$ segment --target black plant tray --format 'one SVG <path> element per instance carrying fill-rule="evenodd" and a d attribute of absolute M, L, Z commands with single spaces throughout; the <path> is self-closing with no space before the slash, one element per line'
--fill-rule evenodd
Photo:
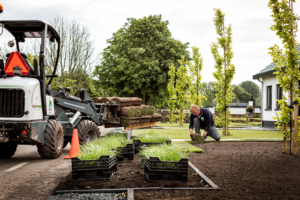
<path fill-rule="evenodd" d="M 160 145 L 164 143 L 145 142 L 141 142 L 140 140 L 133 140 L 133 142 L 135 145 L 135 152 L 136 154 L 139 153 L 139 149 L 140 149 L 151 146 L 152 145 Z M 171 140 L 168 140 L 167 139 L 166 144 L 170 145 L 171 144 Z"/>
<path fill-rule="evenodd" d="M 140 168 L 143 169 L 144 169 L 144 166 L 147 160 L 147 158 L 146 157 L 142 155 L 141 158 L 141 163 Z"/>
<path fill-rule="evenodd" d="M 109 155 L 105 155 L 98 158 L 100 159 L 94 160 L 81 160 L 77 157 L 72 157 L 72 179 L 75 180 L 79 181 L 92 180 L 108 180 L 116 173 L 117 169 L 117 156 L 115 156 L 115 155 L 111 157 Z"/>
<path fill-rule="evenodd" d="M 187 158 L 182 158 L 180 161 L 176 162 L 162 161 L 157 157 L 150 157 L 146 162 L 144 166 L 144 171 L 149 181 L 172 181 L 187 182 L 188 180 L 188 163 L 189 159 Z"/>
<path fill-rule="evenodd" d="M 133 142 L 132 144 L 128 144 L 124 147 L 118 147 L 117 150 L 119 152 L 117 158 L 118 161 L 125 161 L 134 160 L 135 146 L 135 145 Z"/>

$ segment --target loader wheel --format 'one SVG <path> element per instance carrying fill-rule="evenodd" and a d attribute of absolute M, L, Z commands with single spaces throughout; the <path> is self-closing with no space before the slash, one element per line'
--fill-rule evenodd
<path fill-rule="evenodd" d="M 1 144 L 0 145 L 0 159 L 6 159 L 10 158 L 15 154 L 17 147 L 18 144 L 14 143 L 3 143 Z"/>
<path fill-rule="evenodd" d="M 46 126 L 44 138 L 44 145 L 39 145 L 38 147 L 38 151 L 41 157 L 44 158 L 51 159 L 58 158 L 61 154 L 63 149 L 64 141 L 63 129 L 60 123 L 56 120 L 50 119 L 47 124 Z"/>
<path fill-rule="evenodd" d="M 85 144 L 83 143 L 88 143 L 95 140 L 99 137 L 100 137 L 100 132 L 97 125 L 93 122 L 90 120 L 83 120 L 79 122 L 79 123 L 76 127 L 78 131 L 79 141 L 80 145 Z"/>

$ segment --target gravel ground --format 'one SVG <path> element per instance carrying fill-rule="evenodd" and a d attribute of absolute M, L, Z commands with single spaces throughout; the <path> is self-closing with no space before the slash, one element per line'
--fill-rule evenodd
<path fill-rule="evenodd" d="M 66 193 L 64 194 L 60 194 L 47 197 L 46 200 L 124 200 L 127 198 L 120 194 L 114 193 Z"/>

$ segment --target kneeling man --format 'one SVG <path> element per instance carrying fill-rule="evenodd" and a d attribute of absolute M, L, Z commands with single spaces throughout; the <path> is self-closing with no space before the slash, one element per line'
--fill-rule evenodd
<path fill-rule="evenodd" d="M 192 105 L 194 106 L 191 106 L 190 124 L 189 129 L 190 135 L 193 141 L 192 133 L 193 135 L 193 127 L 195 128 L 195 132 L 199 134 L 201 134 L 200 129 L 204 129 L 205 130 L 203 136 L 203 137 L 205 140 L 208 135 L 217 141 L 221 140 L 220 139 L 220 135 L 218 131 L 215 126 L 213 116 L 209 110 L 204 108 L 200 108 L 196 105 Z"/>

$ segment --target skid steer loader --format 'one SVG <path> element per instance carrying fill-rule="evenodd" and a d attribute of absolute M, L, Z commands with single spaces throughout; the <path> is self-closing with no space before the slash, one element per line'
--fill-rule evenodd
<path fill-rule="evenodd" d="M 117 105 L 104 104 L 95 104 L 84 89 L 79 90 L 79 98 L 68 94 L 70 87 L 64 88 L 59 87 L 57 91 L 51 90 L 51 83 L 55 75 L 60 53 L 60 37 L 56 30 L 50 25 L 42 21 L 34 20 L 22 21 L 0 21 L 0 25 L 14 36 L 16 45 L 16 52 L 12 52 L 6 55 L 7 59 L 0 59 L 0 158 L 9 158 L 14 155 L 18 145 L 37 145 L 38 151 L 42 158 L 56 158 L 60 156 L 63 149 L 71 140 L 73 129 L 78 129 L 79 140 L 81 144 L 94 140 L 100 137 L 100 132 L 97 126 L 104 125 L 108 120 L 110 124 L 118 124 L 117 111 Z M 28 62 L 26 54 L 20 52 L 20 43 L 30 38 L 40 38 L 41 43 L 39 54 L 39 63 L 35 58 L 33 66 Z M 45 69 L 47 66 L 47 42 L 57 42 L 57 55 L 55 64 L 52 75 L 45 75 Z M 9 47 L 14 46 L 13 41 L 9 41 Z M 46 85 L 46 78 L 50 79 Z"/>

